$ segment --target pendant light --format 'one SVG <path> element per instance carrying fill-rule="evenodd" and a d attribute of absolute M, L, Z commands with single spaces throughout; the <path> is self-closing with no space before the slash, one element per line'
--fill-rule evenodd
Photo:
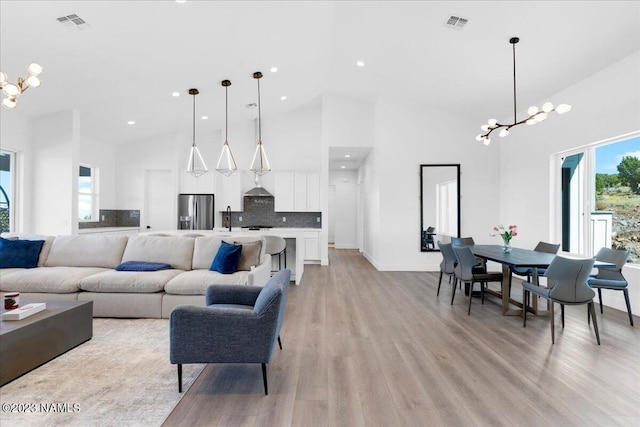
<path fill-rule="evenodd" d="M 188 93 L 193 96 L 193 119 L 192 140 L 192 144 L 188 161 L 187 172 L 197 178 L 209 171 L 208 170 L 196 144 L 196 103 L 195 98 L 199 93 L 198 89 L 191 88 L 193 89 L 189 89 Z"/>
<path fill-rule="evenodd" d="M 261 72 L 254 72 L 253 77 L 257 80 L 258 94 L 258 142 L 249 171 L 253 171 L 256 175 L 263 175 L 271 171 L 271 168 L 265 152 L 261 137 L 261 113 L 260 90 L 260 80 L 263 76 Z"/>
<path fill-rule="evenodd" d="M 226 176 L 229 176 L 237 170 L 237 166 L 228 142 L 228 88 L 232 83 L 228 80 L 223 80 L 221 84 L 225 89 L 225 141 L 218 162 L 216 166 L 216 170 Z"/>
<path fill-rule="evenodd" d="M 496 119 L 489 119 L 487 123 L 482 125 L 481 130 L 485 132 L 476 136 L 476 141 L 483 141 L 485 145 L 490 145 L 490 134 L 497 129 L 501 129 L 498 136 L 503 137 L 508 135 L 511 128 L 522 124 L 533 125 L 547 119 L 548 113 L 555 111 L 559 114 L 564 114 L 570 110 L 571 106 L 567 104 L 561 104 L 555 107 L 551 102 L 545 102 L 539 110 L 537 106 L 528 107 L 528 117 L 520 121 L 517 121 L 516 114 L 517 110 L 516 103 L 516 74 L 515 51 L 515 46 L 519 41 L 519 37 L 513 37 L 508 41 L 512 44 L 513 56 L 513 96 L 514 116 L 513 123 L 509 124 L 504 124 L 498 123 Z"/>

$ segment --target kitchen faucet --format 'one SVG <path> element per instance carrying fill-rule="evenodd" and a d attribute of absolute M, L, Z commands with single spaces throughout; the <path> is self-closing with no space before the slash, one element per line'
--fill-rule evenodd
<path fill-rule="evenodd" d="M 227 211 L 227 216 L 228 230 L 230 231 L 232 230 L 231 221 L 231 207 L 229 206 L 227 206 L 226 213 Z"/>

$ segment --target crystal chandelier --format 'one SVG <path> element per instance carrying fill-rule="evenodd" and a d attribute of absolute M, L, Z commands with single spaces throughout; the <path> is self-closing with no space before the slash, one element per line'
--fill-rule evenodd
<path fill-rule="evenodd" d="M 571 106 L 567 104 L 561 104 L 555 107 L 551 102 L 544 103 L 540 109 L 536 106 L 529 107 L 528 112 L 528 117 L 518 122 L 516 114 L 517 110 L 516 103 L 516 74 L 515 51 L 515 46 L 519 41 L 519 37 L 513 37 L 508 41 L 512 44 L 513 52 L 513 86 L 514 122 L 510 124 L 504 124 L 500 123 L 495 119 L 489 119 L 487 123 L 481 126 L 482 133 L 476 136 L 476 141 L 483 141 L 485 145 L 489 145 L 491 141 L 489 135 L 495 130 L 500 129 L 498 136 L 503 137 L 508 135 L 511 128 L 522 124 L 533 125 L 547 119 L 549 113 L 554 111 L 559 114 L 564 114 L 570 110 Z"/>
<path fill-rule="evenodd" d="M 197 178 L 209 171 L 208 170 L 196 144 L 196 103 L 195 98 L 199 93 L 198 89 L 189 89 L 189 94 L 193 96 L 193 117 L 192 140 L 192 144 L 189 156 L 187 168 L 187 172 Z"/>
<path fill-rule="evenodd" d="M 257 80 L 258 94 L 258 142 L 249 171 L 253 171 L 256 175 L 263 175 L 271 171 L 271 168 L 262 142 L 261 133 L 261 113 L 260 90 L 260 80 L 263 76 L 261 72 L 254 72 L 253 77 Z"/>
<path fill-rule="evenodd" d="M 237 166 L 229 145 L 228 140 L 228 88 L 232 83 L 228 80 L 224 80 L 220 83 L 225 89 L 225 141 L 218 162 L 216 166 L 216 170 L 226 176 L 229 176 L 237 170 Z"/>
<path fill-rule="evenodd" d="M 4 96 L 2 102 L 3 108 L 12 109 L 17 106 L 17 98 L 30 87 L 36 88 L 41 85 L 40 75 L 43 71 L 43 67 L 36 63 L 32 63 L 27 67 L 30 74 L 25 78 L 19 76 L 17 84 L 9 82 L 6 73 L 0 71 L 0 88 Z"/>

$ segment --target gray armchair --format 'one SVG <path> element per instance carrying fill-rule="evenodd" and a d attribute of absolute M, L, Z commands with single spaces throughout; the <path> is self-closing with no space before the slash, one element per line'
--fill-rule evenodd
<path fill-rule="evenodd" d="M 468 315 L 470 315 L 471 304 L 473 296 L 473 283 L 480 282 L 481 301 L 484 303 L 484 294 L 485 286 L 490 282 L 498 282 L 502 283 L 503 277 L 502 272 L 476 272 L 478 266 L 476 258 L 469 247 L 465 246 L 458 247 L 452 246 L 454 252 L 457 259 L 457 263 L 454 270 L 456 279 L 469 285 L 469 298 Z M 451 304 L 453 304 L 455 293 L 455 282 L 452 288 L 452 295 Z"/>
<path fill-rule="evenodd" d="M 595 257 L 597 261 L 602 261 L 616 264 L 616 268 L 598 268 L 598 274 L 588 279 L 588 283 L 591 288 L 597 289 L 599 298 L 599 302 L 601 314 L 603 313 L 602 294 L 601 290 L 606 289 L 623 291 L 627 309 L 630 325 L 634 326 L 628 291 L 628 284 L 621 271 L 628 258 L 630 253 L 630 249 L 618 250 L 607 248 L 601 248 Z"/>
<path fill-rule="evenodd" d="M 457 279 L 455 276 L 455 268 L 457 263 L 457 259 L 455 254 L 450 243 L 449 244 L 438 241 L 437 244 L 440 249 L 443 259 L 440 265 L 440 273 L 437 294 L 438 297 L 439 295 L 443 274 L 449 275 L 449 283 L 453 283 L 452 292 L 455 293 L 455 288 L 457 283 Z"/>
<path fill-rule="evenodd" d="M 552 345 L 555 341 L 554 303 L 560 303 L 561 309 L 562 327 L 564 327 L 564 304 L 573 305 L 588 304 L 588 318 L 593 317 L 594 329 L 598 345 L 600 345 L 600 341 L 593 299 L 595 292 L 586 283 L 595 262 L 595 258 L 583 259 L 572 259 L 556 256 L 549 266 L 544 275 L 552 282 L 549 287 L 543 287 L 527 282 L 523 282 L 523 304 L 526 304 L 530 292 L 542 297 L 550 301 L 550 313 Z M 526 327 L 526 307 L 523 307 L 523 326 Z"/>
<path fill-rule="evenodd" d="M 265 394 L 268 394 L 267 367 L 277 340 L 282 349 L 279 333 L 283 322 L 290 279 L 290 270 L 281 270 L 269 280 L 264 287 L 258 287 L 242 285 L 218 285 L 207 287 L 206 298 L 206 307 L 194 306 L 177 306 L 170 314 L 170 363 L 177 364 L 178 372 L 179 392 L 182 392 L 182 364 L 191 363 L 261 363 Z"/>

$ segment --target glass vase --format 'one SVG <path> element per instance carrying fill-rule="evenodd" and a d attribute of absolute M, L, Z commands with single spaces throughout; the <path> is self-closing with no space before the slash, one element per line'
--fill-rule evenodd
<path fill-rule="evenodd" d="M 510 239 L 503 238 L 503 243 L 502 248 L 504 253 L 507 253 L 511 252 L 512 246 L 511 248 L 511 243 Z"/>

